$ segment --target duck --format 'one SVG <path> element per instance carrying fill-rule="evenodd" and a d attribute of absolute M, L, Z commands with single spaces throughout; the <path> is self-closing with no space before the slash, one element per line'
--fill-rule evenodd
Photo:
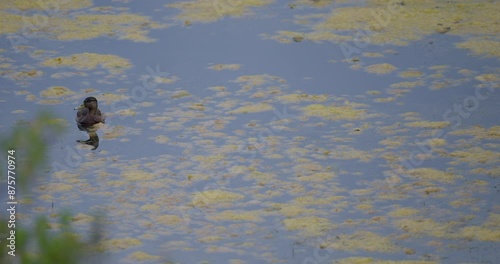
<path fill-rule="evenodd" d="M 98 123 L 104 123 L 105 119 L 104 115 L 101 112 L 98 108 L 98 100 L 94 97 L 86 97 L 81 106 L 74 110 L 78 110 L 75 119 L 77 125 L 80 130 L 86 130 L 91 127 Z"/>

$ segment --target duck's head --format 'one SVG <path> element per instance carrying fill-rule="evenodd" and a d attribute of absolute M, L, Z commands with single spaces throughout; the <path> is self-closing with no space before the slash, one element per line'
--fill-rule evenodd
<path fill-rule="evenodd" d="M 87 97 L 84 101 L 82 105 L 75 109 L 76 110 L 81 110 L 85 108 L 89 109 L 90 110 L 94 110 L 98 108 L 98 103 L 96 98 L 94 97 Z"/>

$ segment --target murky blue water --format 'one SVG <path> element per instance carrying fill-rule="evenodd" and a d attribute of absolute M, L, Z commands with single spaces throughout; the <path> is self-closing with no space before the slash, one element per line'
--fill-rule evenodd
<path fill-rule="evenodd" d="M 157 41 L 149 43 L 102 37 L 86 40 L 60 41 L 45 35 L 28 39 L 27 48 L 19 52 L 10 45 L 6 34 L 1 35 L 2 61 L 11 63 L 10 67 L 2 68 L 1 91 L 2 134 L 20 122 L 29 120 L 42 109 L 50 110 L 67 123 L 66 133 L 50 141 L 49 162 L 32 185 L 34 203 L 19 209 L 28 224 L 38 214 L 49 215 L 55 209 L 68 208 L 75 214 L 90 214 L 96 210 L 105 211 L 106 226 L 103 236 L 104 240 L 130 238 L 138 239 L 139 245 L 111 246 L 95 260 L 101 263 L 141 262 L 163 264 L 166 260 L 183 263 L 360 263 L 362 257 L 388 261 L 421 261 L 425 263 L 495 263 L 499 262 L 498 151 L 499 142 L 498 115 L 500 98 L 498 58 L 479 57 L 453 45 L 464 37 L 447 34 L 430 34 L 405 46 L 369 44 L 360 51 L 384 56 L 371 57 L 355 54 L 359 61 L 343 56 L 339 43 L 309 41 L 283 43 L 266 38 L 261 34 L 275 35 L 278 30 L 307 32 L 307 27 L 293 22 L 297 15 L 326 14 L 345 5 L 335 3 L 319 9 L 300 4 L 292 10 L 283 0 L 253 10 L 253 14 L 239 18 L 225 17 L 209 23 L 193 21 L 189 26 L 174 18 L 178 10 L 164 6 L 167 2 L 134 2 L 126 3 L 95 1 L 92 6 L 127 7 L 126 12 L 150 17 L 152 21 L 169 24 L 167 28 L 152 30 L 146 34 Z M 133 67 L 116 74 L 107 68 L 79 69 L 74 66 L 52 68 L 39 65 L 48 58 L 63 57 L 84 52 L 115 55 L 127 59 Z M 89 137 L 74 124 L 75 108 L 88 96 L 95 96 L 108 120 L 99 130 L 100 146 L 94 151 L 75 141 Z M 362 114 L 350 118 L 336 112 L 308 114 L 307 107 L 313 105 L 344 107 L 342 111 L 363 110 Z M 222 201 L 202 195 L 203 206 L 196 202 L 196 195 L 211 189 L 237 194 L 241 198 Z M 367 73 L 367 65 L 388 63 L 398 68 L 387 74 Z M 75 93 L 47 98 L 41 92 L 52 86 L 65 86 Z M 15 78 L 15 73 L 33 69 L 44 72 L 40 77 Z M 208 68 L 218 64 L 241 64 L 238 69 L 214 70 Z M 396 83 L 422 81 L 422 84 L 399 91 Z M 74 220 L 79 232 L 85 233 L 89 225 L 85 221 Z M 398 74 L 410 70 L 421 72 L 421 76 L 405 78 Z M 485 73 L 497 78 L 486 82 L 477 78 Z M 240 106 L 260 106 L 242 114 Z M 136 259 L 132 253 L 145 252 L 149 257 Z M 63 72 L 74 73 L 64 78 L 53 78 Z M 169 78 L 173 82 L 161 82 L 153 76 Z M 87 8 L 77 12 L 88 14 L 97 12 Z M 450 122 L 436 127 L 427 122 Z M 287 96 L 294 94 L 303 95 L 294 101 Z M 54 104 L 44 104 L 45 99 L 57 99 Z M 432 88 L 443 82 L 449 82 L 440 89 Z M 51 51 L 37 56 L 35 50 Z M 71 15 L 73 11 L 65 11 L 61 16 Z M 407 209 L 412 213 L 401 213 L 400 208 Z M 394 97 L 386 102 L 376 99 Z M 132 110 L 125 116 L 120 110 Z M 26 93 L 35 96 L 28 101 Z"/>

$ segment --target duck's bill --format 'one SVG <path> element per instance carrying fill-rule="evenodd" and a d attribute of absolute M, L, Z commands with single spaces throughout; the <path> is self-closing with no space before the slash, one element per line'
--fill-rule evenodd
<path fill-rule="evenodd" d="M 84 104 L 83 104 L 79 106 L 75 108 L 73 109 L 75 110 L 81 110 L 85 108 Z"/>

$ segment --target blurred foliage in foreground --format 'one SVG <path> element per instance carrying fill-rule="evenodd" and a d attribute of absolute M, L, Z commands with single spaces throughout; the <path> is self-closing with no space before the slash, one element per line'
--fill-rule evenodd
<path fill-rule="evenodd" d="M 73 230 L 71 224 L 71 215 L 68 211 L 58 214 L 60 218 L 58 224 L 50 224 L 46 216 L 39 216 L 31 227 L 22 225 L 22 220 L 16 217 L 15 228 L 8 228 L 8 219 L 3 212 L 0 218 L 0 263 L 47 264 L 62 263 L 66 264 L 77 263 L 88 263 L 93 250 L 99 241 L 100 221 L 93 221 L 89 239 L 85 243 Z M 15 149 L 16 179 L 15 185 L 17 202 L 21 191 L 25 197 L 29 193 L 30 185 L 34 176 L 40 176 L 37 172 L 45 162 L 48 151 L 47 142 L 62 134 L 63 127 L 60 121 L 47 113 L 42 113 L 32 122 L 17 125 L 12 131 L 10 135 L 2 135 L 0 142 L 2 149 L 0 166 L 1 170 L 1 187 L 2 198 L 7 192 L 7 180 L 7 150 Z M 5 244 L 10 242 L 6 238 L 10 236 L 11 229 L 15 231 L 15 258 L 7 253 L 12 250 Z M 22 211 L 23 204 L 16 204 L 16 212 Z M 4 207 L 8 205 L 4 199 Z M 53 226 L 58 226 L 52 231 Z"/>

